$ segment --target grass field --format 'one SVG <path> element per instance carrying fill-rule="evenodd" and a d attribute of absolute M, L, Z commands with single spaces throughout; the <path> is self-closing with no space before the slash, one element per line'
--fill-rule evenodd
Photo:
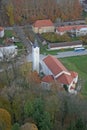
<path fill-rule="evenodd" d="M 81 91 L 82 94 L 87 97 L 87 55 L 83 56 L 79 56 L 75 57 L 64 58 L 60 59 L 62 63 L 66 66 L 67 69 L 72 70 L 78 72 L 79 76 L 79 79 L 81 79 L 82 88 Z"/>

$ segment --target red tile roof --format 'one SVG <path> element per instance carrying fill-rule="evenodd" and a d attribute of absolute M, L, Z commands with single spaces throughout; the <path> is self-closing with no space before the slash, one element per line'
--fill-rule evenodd
<path fill-rule="evenodd" d="M 0 27 L 0 31 L 3 31 L 5 29 L 2 27 Z"/>
<path fill-rule="evenodd" d="M 87 28 L 87 25 L 80 25 L 75 28 L 78 30 L 82 28 Z"/>
<path fill-rule="evenodd" d="M 35 27 L 40 27 L 38 28 L 42 27 L 53 26 L 54 26 L 51 20 L 49 19 L 47 20 L 38 20 L 32 25 Z"/>
<path fill-rule="evenodd" d="M 78 75 L 78 73 L 72 71 L 72 72 L 69 73 L 72 75 L 64 74 L 61 75 L 57 78 L 56 79 L 57 81 L 62 84 L 70 85 L 74 78 L 76 78 Z M 46 75 L 48 76 L 44 76 L 42 80 L 44 82 L 50 83 L 54 81 L 54 79 L 52 75 Z"/>
<path fill-rule="evenodd" d="M 59 76 L 56 80 L 61 83 L 63 84 L 70 85 L 73 80 L 73 77 L 71 75 L 63 74 Z"/>
<path fill-rule="evenodd" d="M 60 76 L 55 79 L 56 80 L 62 84 L 70 85 L 72 83 L 73 79 L 77 77 L 78 75 L 79 74 L 73 71 L 71 71 L 69 72 L 58 59 L 53 56 L 49 55 L 47 57 L 43 59 L 44 62 L 51 71 L 53 74 L 54 75 L 48 75 L 43 78 L 42 81 L 45 82 L 49 83 L 54 81 L 54 77 L 52 76 L 55 76 L 61 72 L 64 71 L 70 73 L 68 74 L 64 73 L 60 75 Z"/>
<path fill-rule="evenodd" d="M 65 71 L 69 73 L 69 72 L 58 59 L 53 56 L 49 55 L 47 57 L 43 59 L 44 62 L 51 71 L 53 74 L 55 76 L 60 73 L 60 72 Z"/>
<path fill-rule="evenodd" d="M 60 26 L 62 27 L 58 27 L 57 30 L 60 32 L 69 31 L 75 28 L 75 26 Z"/>
<path fill-rule="evenodd" d="M 42 78 L 42 82 L 45 82 L 50 83 L 54 81 L 54 79 L 52 75 L 46 75 L 48 76 L 45 76 Z"/>
<path fill-rule="evenodd" d="M 73 25 L 69 26 L 63 26 L 57 27 L 57 29 L 59 32 L 63 32 L 72 30 L 76 29 L 75 30 L 77 29 L 78 30 L 82 28 L 87 28 L 87 25 Z"/>

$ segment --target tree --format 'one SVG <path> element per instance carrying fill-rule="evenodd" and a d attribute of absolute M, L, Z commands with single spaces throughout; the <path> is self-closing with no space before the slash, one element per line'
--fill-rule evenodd
<path fill-rule="evenodd" d="M 25 105 L 25 109 L 24 109 L 26 114 L 27 114 L 28 117 L 32 117 L 32 118 L 40 130 L 50 130 L 51 128 L 51 121 L 49 113 L 45 111 L 45 107 L 44 100 L 40 99 L 42 98 L 39 98 L 35 99 L 32 103 L 28 103 Z"/>
<path fill-rule="evenodd" d="M 21 126 L 21 130 L 38 130 L 37 126 L 35 124 L 31 123 L 27 123 L 29 122 L 25 123 L 25 124 Z"/>
<path fill-rule="evenodd" d="M 75 125 L 76 129 L 77 130 L 86 130 L 86 126 L 82 119 L 80 118 L 79 118 L 76 123 Z"/>
<path fill-rule="evenodd" d="M 4 97 L 5 96 L 3 92 L 2 91 L 2 95 L 4 96 L 0 96 L 0 108 L 7 109 L 5 110 L 11 111 L 10 107 L 10 103 L 8 99 Z"/>
<path fill-rule="evenodd" d="M 14 24 L 14 19 L 13 6 L 11 2 L 9 3 L 8 3 L 7 7 L 6 5 L 7 14 L 9 18 L 9 22 L 11 26 L 12 25 Z"/>
<path fill-rule="evenodd" d="M 18 123 L 16 123 L 12 126 L 12 130 L 20 130 L 20 127 Z"/>
<path fill-rule="evenodd" d="M 74 124 L 72 122 L 70 125 L 67 129 L 68 130 L 86 130 L 87 129 L 86 125 L 81 118 L 78 118 Z"/>
<path fill-rule="evenodd" d="M 72 0 L 74 1 L 70 0 L 63 0 L 59 1 L 59 3 L 61 11 L 61 15 L 60 16 L 63 21 L 70 20 L 71 20 L 74 19 L 72 20 L 77 19 L 81 17 L 82 8 L 80 4 L 79 0 Z"/>
<path fill-rule="evenodd" d="M 4 109 L 0 108 L 0 130 L 11 130 L 11 117 L 8 111 Z"/>

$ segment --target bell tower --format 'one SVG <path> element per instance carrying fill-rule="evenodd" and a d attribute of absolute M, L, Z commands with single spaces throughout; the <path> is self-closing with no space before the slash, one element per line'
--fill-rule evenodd
<path fill-rule="evenodd" d="M 34 45 L 32 47 L 32 67 L 33 71 L 37 71 L 39 74 L 39 58 L 40 60 L 39 56 L 39 52 L 40 54 L 38 45 L 37 40 L 38 39 L 35 39 Z"/>

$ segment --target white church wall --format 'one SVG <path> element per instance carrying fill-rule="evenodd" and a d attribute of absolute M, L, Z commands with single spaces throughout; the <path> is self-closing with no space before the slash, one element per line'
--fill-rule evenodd
<path fill-rule="evenodd" d="M 33 65 L 32 68 L 33 66 L 33 71 L 37 71 L 39 74 L 39 47 L 34 47 L 33 45 L 32 50 L 32 59 Z"/>

